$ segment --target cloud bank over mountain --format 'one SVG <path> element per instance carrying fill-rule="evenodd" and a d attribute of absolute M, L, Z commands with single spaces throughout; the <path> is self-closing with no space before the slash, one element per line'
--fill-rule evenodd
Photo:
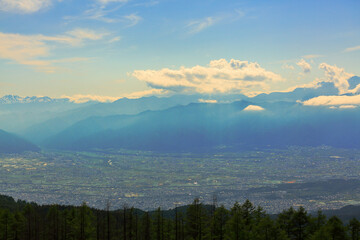
<path fill-rule="evenodd" d="M 211 61 L 208 66 L 181 67 L 180 69 L 175 70 L 167 68 L 159 70 L 135 70 L 132 74 L 132 76 L 139 80 L 147 83 L 151 88 L 164 89 L 179 93 L 246 93 L 251 91 L 267 89 L 269 83 L 284 81 L 284 80 L 280 75 L 264 69 L 258 63 L 254 62 L 243 61 L 232 59 L 228 61 L 224 59 L 220 59 Z"/>

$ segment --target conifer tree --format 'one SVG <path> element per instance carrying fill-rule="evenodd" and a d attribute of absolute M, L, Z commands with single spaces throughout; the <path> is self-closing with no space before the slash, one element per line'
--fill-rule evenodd
<path fill-rule="evenodd" d="M 354 219 L 351 219 L 348 226 L 350 233 L 351 237 L 351 240 L 359 240 L 360 238 L 360 223 L 356 218 L 352 218 Z"/>

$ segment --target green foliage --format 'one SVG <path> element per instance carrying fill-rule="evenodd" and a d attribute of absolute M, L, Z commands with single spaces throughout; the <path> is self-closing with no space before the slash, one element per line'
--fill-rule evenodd
<path fill-rule="evenodd" d="M 183 211 L 178 211 L 179 207 L 175 209 L 175 215 L 165 215 L 166 211 L 162 211 L 159 207 L 156 211 L 150 213 L 131 208 L 124 207 L 122 210 L 110 211 L 109 206 L 104 210 L 91 209 L 84 203 L 78 207 L 51 205 L 53 206 L 39 206 L 19 201 L 15 208 L 12 204 L 9 208 L 0 208 L 0 240 L 113 240 L 117 239 L 122 240 L 291 240 L 359 240 L 360 232 L 360 222 L 354 218 L 345 226 L 339 218 L 334 216 L 327 220 L 324 214 L 320 210 L 315 217 L 308 214 L 303 207 L 287 209 L 274 218 L 265 213 L 261 207 L 257 207 L 247 200 L 243 204 L 235 203 L 231 209 L 227 209 L 223 206 L 218 207 L 203 205 L 198 198 L 191 205 L 182 207 Z"/>
<path fill-rule="evenodd" d="M 350 220 L 348 227 L 350 233 L 351 239 L 352 240 L 359 240 L 360 238 L 360 223 L 356 218 L 352 218 L 354 219 Z"/>
<path fill-rule="evenodd" d="M 193 202 L 188 208 L 186 214 L 186 226 L 185 226 L 188 239 L 200 240 L 205 239 L 205 237 L 208 225 L 208 217 L 207 212 L 203 205 L 197 197 Z"/>

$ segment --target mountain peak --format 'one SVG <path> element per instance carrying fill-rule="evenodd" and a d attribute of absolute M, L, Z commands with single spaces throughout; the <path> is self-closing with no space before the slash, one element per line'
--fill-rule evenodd
<path fill-rule="evenodd" d="M 0 99 L 0 104 L 15 104 L 20 103 L 18 104 L 33 103 L 47 103 L 58 102 L 56 103 L 63 102 L 67 102 L 70 100 L 66 98 L 60 98 L 58 99 L 54 98 L 55 99 L 46 96 L 42 97 L 38 97 L 34 96 L 30 97 L 29 96 L 23 97 L 16 95 L 6 95 L 1 98 Z"/>

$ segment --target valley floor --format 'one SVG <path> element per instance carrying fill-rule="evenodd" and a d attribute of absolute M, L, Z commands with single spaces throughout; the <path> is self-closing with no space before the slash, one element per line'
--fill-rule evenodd
<path fill-rule="evenodd" d="M 360 150 L 338 149 L 326 147 L 311 148 L 303 147 L 292 147 L 287 149 L 277 150 L 264 150 L 240 152 L 221 152 L 209 154 L 180 153 L 172 154 L 118 150 L 83 152 L 45 151 L 38 153 L 0 155 L 0 193 L 29 201 L 34 201 L 41 204 L 53 204 L 51 203 L 78 205 L 85 201 L 92 207 L 105 208 L 108 199 L 114 208 L 119 208 L 125 204 L 144 209 L 154 209 L 160 206 L 164 209 L 191 203 L 196 196 L 205 203 L 211 203 L 216 195 L 218 203 L 230 208 L 236 201 L 243 202 L 248 198 L 256 205 L 261 205 L 268 213 L 276 213 L 293 206 L 303 206 L 309 210 L 339 208 L 346 205 L 360 203 Z"/>

